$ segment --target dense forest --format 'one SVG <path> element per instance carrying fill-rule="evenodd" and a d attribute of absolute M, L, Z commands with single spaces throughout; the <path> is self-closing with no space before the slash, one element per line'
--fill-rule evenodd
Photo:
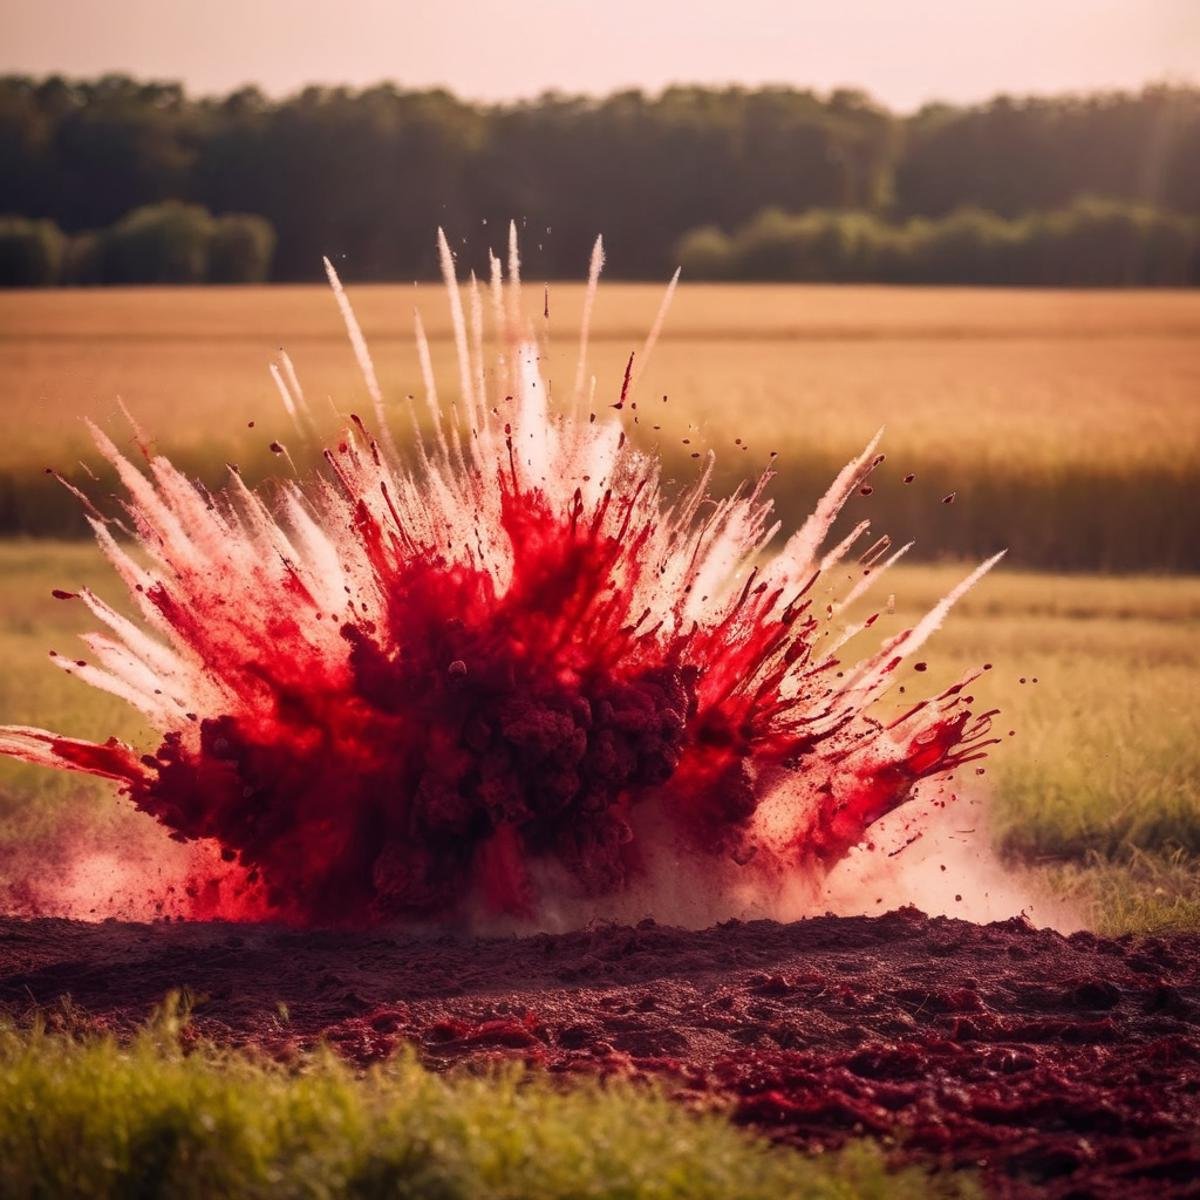
<path fill-rule="evenodd" d="M 279 101 L 248 88 L 220 98 L 190 98 L 179 85 L 110 76 L 95 81 L 0 77 L 0 215 L 0 283 L 317 279 L 323 253 L 337 258 L 355 279 L 408 279 L 434 273 L 432 229 L 443 224 L 474 266 L 514 214 L 524 223 L 530 268 L 549 278 L 577 276 L 597 231 L 604 231 L 612 275 L 661 278 L 682 258 L 696 275 L 726 278 L 880 279 L 1031 283 L 1200 283 L 1200 88 L 1154 86 L 1137 93 L 994 100 L 974 107 L 931 105 L 908 117 L 890 113 L 859 91 L 674 87 L 654 96 L 631 90 L 598 99 L 551 94 L 512 105 L 472 105 L 442 90 L 310 88 Z"/>

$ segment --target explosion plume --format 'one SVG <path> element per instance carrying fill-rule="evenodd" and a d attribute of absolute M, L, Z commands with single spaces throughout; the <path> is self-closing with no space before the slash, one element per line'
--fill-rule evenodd
<path fill-rule="evenodd" d="M 55 657 L 56 664 L 135 705 L 162 735 L 147 754 L 112 739 L 100 745 L 24 726 L 0 729 L 0 751 L 27 761 L 110 778 L 178 839 L 217 846 L 237 887 L 215 909 L 225 915 L 266 913 L 295 923 L 354 923 L 455 914 L 471 906 L 527 917 L 537 914 L 549 887 L 582 897 L 615 894 L 637 879 L 663 838 L 693 857 L 764 880 L 827 872 L 879 819 L 910 799 L 916 784 L 982 756 L 992 713 L 971 714 L 964 681 L 885 722 L 871 714 L 904 660 L 926 642 L 954 603 L 996 560 L 983 563 L 919 622 L 856 663 L 840 662 L 841 648 L 875 619 L 844 630 L 836 617 L 905 552 L 880 539 L 838 604 L 814 604 L 814 585 L 866 537 L 867 522 L 827 549 L 832 523 L 880 460 L 875 439 L 838 476 L 812 515 L 773 555 L 769 473 L 724 499 L 710 500 L 711 454 L 693 484 L 665 502 L 658 459 L 627 441 L 621 419 L 636 406 L 636 382 L 663 315 L 609 403 L 586 391 L 587 321 L 603 256 L 593 253 L 574 389 L 561 413 L 552 410 L 536 343 L 522 317 L 515 233 L 506 273 L 495 256 L 487 296 L 473 278 L 463 294 L 445 238 L 438 236 L 459 362 L 458 403 L 442 407 L 419 323 L 417 341 L 428 401 L 428 424 L 403 455 L 389 436 L 385 401 L 344 290 L 325 264 L 374 408 L 372 429 L 355 416 L 312 479 L 283 483 L 272 506 L 233 470 L 226 491 L 212 496 L 140 441 L 147 466 L 140 470 L 98 429 L 93 436 L 122 483 L 132 547 L 85 498 L 90 523 L 144 621 L 136 624 L 85 588 L 78 596 L 108 631 L 85 636 L 92 661 Z M 301 429 L 312 426 L 302 389 L 286 355 L 272 370 L 287 409 Z M 490 308 L 495 353 L 485 356 L 486 309 Z"/>

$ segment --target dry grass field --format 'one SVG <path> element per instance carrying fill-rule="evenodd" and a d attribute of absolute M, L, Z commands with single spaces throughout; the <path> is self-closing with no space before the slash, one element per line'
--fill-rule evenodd
<path fill-rule="evenodd" d="M 888 426 L 876 505 L 897 536 L 917 536 L 924 557 L 983 555 L 1005 545 L 1023 565 L 1067 569 L 1200 570 L 1200 296 L 1195 293 L 684 285 L 642 385 L 638 434 L 660 446 L 679 475 L 695 470 L 690 453 L 712 447 L 723 486 L 780 454 L 775 494 L 784 520 L 800 519 L 837 467 L 881 425 Z M 212 482 L 234 460 L 253 478 L 279 470 L 267 444 L 292 436 L 265 367 L 276 346 L 286 346 L 330 432 L 350 411 L 369 409 L 332 297 L 324 287 L 263 289 L 144 289 L 0 295 L 0 394 L 7 430 L 0 448 L 0 533 L 62 534 L 81 532 L 76 506 L 43 473 L 48 464 L 80 475 L 79 458 L 95 463 L 80 418 L 88 415 L 120 433 L 119 395 L 164 447 Z M 412 339 L 412 308 L 419 306 L 433 342 L 435 365 L 444 381 L 455 378 L 447 307 L 438 287 L 370 286 L 350 289 L 386 394 L 397 404 L 421 388 Z M 640 346 L 662 293 L 651 285 L 602 286 L 591 338 L 598 402 L 615 400 L 627 355 Z M 551 348 L 546 373 L 562 387 L 573 379 L 581 286 L 555 283 L 549 289 Z M 542 288 L 526 286 L 528 306 L 541 312 Z M 952 489 L 962 502 L 950 510 L 937 502 Z M 915 470 L 914 487 L 890 486 Z"/>
<path fill-rule="evenodd" d="M 1097 920 L 1112 927 L 1195 919 L 1195 858 L 1200 852 L 1200 732 L 1193 699 L 1200 660 L 1200 586 L 1193 577 L 1156 578 L 1144 571 L 1200 569 L 1200 294 L 732 286 L 683 287 L 640 391 L 637 435 L 660 444 L 676 477 L 692 474 L 696 449 L 717 450 L 721 487 L 780 455 L 774 490 L 785 524 L 800 518 L 839 465 L 884 423 L 887 455 L 872 496 L 854 498 L 852 518 L 871 515 L 881 530 L 918 538 L 926 560 L 969 558 L 1009 545 L 1010 562 L 966 600 L 931 655 L 931 674 L 957 672 L 986 658 L 997 663 L 981 698 L 1002 708 L 1005 740 L 988 769 L 994 837 L 1006 854 L 1059 872 L 1060 882 L 1100 903 Z M 161 446 L 212 483 L 233 460 L 251 477 L 277 474 L 284 464 L 266 448 L 278 437 L 302 456 L 265 368 L 276 346 L 286 345 L 330 434 L 350 411 L 370 409 L 331 296 L 323 287 L 0 294 L 0 395 L 7 420 L 0 450 L 0 533 L 77 533 L 77 505 L 42 469 L 94 461 L 81 424 L 88 415 L 129 443 L 115 400 L 120 395 Z M 138 734 L 119 705 L 48 668 L 44 652 L 78 630 L 79 611 L 47 600 L 50 587 L 106 582 L 106 572 L 87 542 L 17 540 L 1 546 L 0 720 L 49 724 L 83 735 Z M 455 379 L 448 315 L 440 289 L 374 286 L 350 290 L 390 401 L 420 389 L 411 336 L 413 303 L 422 309 L 443 386 Z M 117 832 L 125 818 L 101 785 L 0 764 L 0 839 L 40 838 L 70 804 L 93 830 Z M 652 322 L 662 291 L 644 285 L 601 288 L 591 345 L 599 405 L 615 397 L 627 356 Z M 549 376 L 561 386 L 573 378 L 581 287 L 551 285 Z M 908 619 L 948 586 L 960 567 L 927 563 L 895 572 L 896 621 Z M 1115 566 L 1144 574 L 1110 578 L 1079 572 Z M 541 289 L 529 287 L 527 303 L 540 311 Z"/>
<path fill-rule="evenodd" d="M 719 488 L 779 457 L 773 492 L 786 525 L 800 519 L 840 465 L 883 423 L 887 455 L 872 495 L 854 497 L 850 519 L 871 516 L 881 530 L 919 538 L 924 561 L 897 567 L 868 602 L 886 608 L 871 637 L 910 623 L 963 574 L 962 560 L 1010 546 L 1010 560 L 968 596 L 930 647 L 928 673 L 903 681 L 923 693 L 988 660 L 995 665 L 974 687 L 979 707 L 998 707 L 1001 742 L 961 803 L 1034 895 L 1051 888 L 1091 927 L 1110 933 L 1200 928 L 1200 504 L 1200 295 L 723 286 L 682 288 L 664 340 L 641 384 L 636 435 L 659 445 L 678 479 L 696 472 L 695 451 L 717 451 Z M 0 1178 L 12 1194 L 223 1194 L 620 1195 L 975 1196 L 972 1175 L 889 1170 L 885 1150 L 861 1142 L 814 1158 L 767 1146 L 712 1113 L 696 1118 L 641 1087 L 556 1088 L 519 1075 L 433 1077 L 404 1055 L 361 1076 L 324 1054 L 283 1065 L 195 1043 L 171 1005 L 130 1045 L 75 1034 L 70 1004 L 29 1031 L 0 1020 Z M 151 736 L 123 704 L 52 668 L 46 651 L 70 649 L 90 622 L 81 604 L 51 600 L 50 589 L 88 585 L 124 608 L 116 578 L 81 533 L 77 502 L 43 473 L 50 464 L 105 493 L 81 420 L 89 416 L 130 446 L 115 398 L 120 395 L 161 447 L 210 483 L 234 460 L 253 481 L 280 473 L 270 441 L 286 441 L 302 466 L 316 451 L 296 444 L 265 367 L 274 348 L 286 345 L 328 434 L 352 411 L 370 411 L 333 303 L 324 288 L 0 293 L 0 405 L 0 720 L 143 743 Z M 0 761 L 0 901 L 32 868 L 64 881 L 81 845 L 97 854 L 153 854 L 150 823 L 99 781 Z M 434 288 L 371 287 L 351 290 L 390 402 L 420 389 L 410 325 L 415 300 L 430 327 L 439 379 L 456 378 L 443 296 Z M 615 399 L 626 359 L 652 321 L 660 290 L 619 284 L 601 290 L 592 345 L 598 405 Z M 552 286 L 550 379 L 571 382 L 580 287 Z"/>
<path fill-rule="evenodd" d="M 940 686 L 987 660 L 996 665 L 974 688 L 981 706 L 1001 708 L 996 728 L 1003 738 L 987 765 L 985 810 L 972 809 L 972 822 L 986 820 L 994 840 L 1008 860 L 1055 872 L 1057 882 L 1095 907 L 1094 919 L 1108 929 L 1200 920 L 1195 862 L 1200 860 L 1200 714 L 1193 700 L 1200 667 L 1200 579 L 1176 578 L 1066 576 L 999 570 L 965 598 L 930 647 L 928 674 L 907 680 L 912 693 Z M 101 740 L 112 734 L 149 748 L 153 737 L 126 705 L 54 669 L 46 659 L 49 648 L 65 654 L 78 646 L 75 635 L 94 626 L 82 605 L 52 601 L 51 589 L 88 585 L 123 608 L 121 586 L 91 544 L 13 540 L 0 545 L 0 653 L 7 667 L 0 675 L 0 721 L 29 723 Z M 126 838 L 140 843 L 149 821 L 114 799 L 112 789 L 101 781 L 0 761 L 0 849 L 40 843 L 59 847 L 67 825 L 91 845 L 115 849 Z M 882 616 L 871 637 L 909 625 L 963 575 L 961 566 L 896 567 L 870 599 L 878 605 L 895 595 L 894 612 Z"/>

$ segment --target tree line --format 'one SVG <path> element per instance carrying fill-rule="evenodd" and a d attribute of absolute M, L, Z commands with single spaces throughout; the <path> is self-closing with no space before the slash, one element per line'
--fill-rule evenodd
<path fill-rule="evenodd" d="M 389 84 L 359 90 L 311 87 L 279 101 L 247 88 L 222 97 L 189 97 L 179 85 L 112 76 L 91 80 L 0 77 L 0 214 L 0 282 L 313 280 L 326 253 L 357 279 L 417 279 L 437 272 L 430 231 L 441 224 L 462 248 L 464 264 L 479 267 L 513 214 L 521 220 L 529 269 L 550 278 L 577 276 L 597 232 L 604 232 L 612 275 L 661 278 L 682 256 L 701 272 L 720 277 L 933 279 L 987 282 L 1197 282 L 1193 234 L 1200 214 L 1200 88 L 1153 86 L 1139 92 L 995 100 L 975 106 L 932 105 L 909 117 L 891 113 L 859 91 L 673 87 L 653 96 L 630 90 L 598 99 L 554 94 L 507 105 L 470 104 L 443 90 L 407 91 Z M 1087 265 L 1087 248 L 1107 231 L 1119 240 L 1101 273 Z"/>
<path fill-rule="evenodd" d="M 818 210 L 792 215 L 770 208 L 731 234 L 709 225 L 682 237 L 676 252 L 686 277 L 695 280 L 728 280 L 1022 285 L 1031 286 L 1181 286 L 1200 283 L 1200 220 L 1166 213 L 1135 203 L 1084 197 L 1064 208 L 1007 219 L 981 210 L 963 208 L 941 218 L 913 218 L 898 224 L 887 223 L 869 213 Z"/>
<path fill-rule="evenodd" d="M 35 287 L 52 285 L 240 283 L 264 282 L 269 276 L 276 235 L 270 221 L 252 214 L 227 214 L 216 218 L 202 206 L 167 201 L 136 209 L 105 230 L 67 235 L 51 220 L 0 215 L 0 285 Z"/>

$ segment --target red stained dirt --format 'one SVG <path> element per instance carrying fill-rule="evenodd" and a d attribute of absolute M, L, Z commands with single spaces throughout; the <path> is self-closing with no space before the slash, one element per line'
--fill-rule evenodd
<path fill-rule="evenodd" d="M 193 1019 L 199 1032 L 227 1044 L 258 1046 L 284 1058 L 323 1039 L 357 1065 L 380 1060 L 408 1041 L 434 1067 L 515 1057 L 556 1073 L 583 1072 L 657 1078 L 683 1100 L 728 1104 L 736 1120 L 800 1147 L 831 1146 L 860 1133 L 895 1139 L 896 1158 L 978 1169 L 998 1196 L 1195 1196 L 1200 1188 L 1200 935 L 1112 939 L 1035 930 L 1017 920 L 980 926 L 905 909 L 877 918 L 820 918 L 793 924 L 731 922 L 695 933 L 644 922 L 565 934 L 485 939 L 398 931 L 309 932 L 222 923 L 88 924 L 57 919 L 0 919 L 0 1010 L 17 1016 L 70 995 L 76 1009 L 102 1027 L 130 1031 L 171 988 L 188 987 L 199 999 Z"/>

